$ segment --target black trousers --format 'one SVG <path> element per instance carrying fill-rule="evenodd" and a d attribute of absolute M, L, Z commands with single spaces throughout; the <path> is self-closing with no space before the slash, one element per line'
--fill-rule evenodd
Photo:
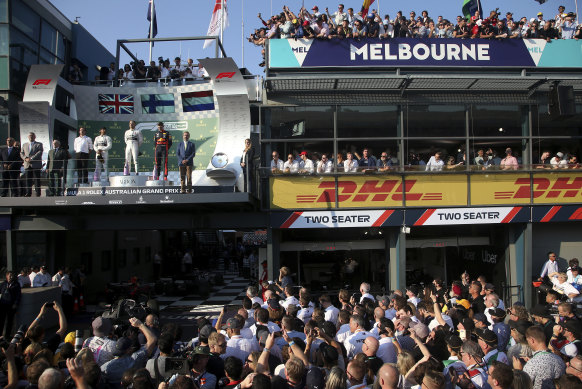
<path fill-rule="evenodd" d="M 25 170 L 26 187 L 25 196 L 31 196 L 32 192 L 32 186 L 35 185 L 35 191 L 37 196 L 41 196 L 41 190 L 40 169 L 30 167 Z"/>
<path fill-rule="evenodd" d="M 63 186 L 62 184 L 63 172 L 64 171 L 60 170 L 49 171 L 48 176 L 49 181 L 48 186 L 48 191 L 47 195 L 52 196 L 63 196 Z"/>
<path fill-rule="evenodd" d="M 163 145 L 158 145 L 155 149 L 155 165 L 158 178 L 162 176 L 162 166 L 163 168 L 163 174 L 164 178 L 167 178 L 168 172 L 168 151 L 167 146 Z"/>
<path fill-rule="evenodd" d="M 10 337 L 12 336 L 12 329 L 14 321 L 14 317 L 16 312 L 17 311 L 12 309 L 12 305 L 8 304 L 0 304 L 0 334 L 1 334 L 10 341 Z M 6 323 L 6 329 L 3 328 Z"/>
<path fill-rule="evenodd" d="M 11 197 L 18 197 L 20 194 L 19 184 L 19 180 L 20 172 L 17 170 L 4 170 L 2 174 L 3 185 L 2 196 L 7 196 L 9 187 L 11 188 Z"/>
<path fill-rule="evenodd" d="M 90 154 L 81 152 L 76 154 L 77 161 L 77 165 L 78 183 L 82 183 L 87 184 L 88 182 L 88 165 L 89 155 Z"/>

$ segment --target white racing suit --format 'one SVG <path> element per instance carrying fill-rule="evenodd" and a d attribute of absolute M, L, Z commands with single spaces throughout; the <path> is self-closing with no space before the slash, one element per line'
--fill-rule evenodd
<path fill-rule="evenodd" d="M 128 176 L 131 169 L 131 160 L 133 159 L 135 170 L 136 176 L 138 173 L 138 164 L 137 160 L 139 151 L 139 148 L 143 142 L 143 137 L 141 131 L 137 130 L 128 129 L 125 133 L 124 139 L 126 143 L 125 156 L 125 168 L 124 172 L 127 172 Z"/>
<path fill-rule="evenodd" d="M 105 173 L 105 179 L 107 180 L 109 176 L 108 163 L 108 152 L 112 147 L 112 140 L 110 136 L 104 135 L 103 136 L 99 135 L 94 140 L 94 149 L 96 152 L 96 169 L 94 174 L 95 176 L 95 181 L 101 181 L 101 170 L 103 169 Z"/>

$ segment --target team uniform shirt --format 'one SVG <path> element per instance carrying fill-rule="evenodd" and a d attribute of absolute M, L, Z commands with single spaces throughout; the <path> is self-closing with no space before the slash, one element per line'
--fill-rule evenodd
<path fill-rule="evenodd" d="M 492 325 L 490 329 L 497 335 L 498 339 L 498 350 L 503 352 L 506 348 L 510 339 L 510 332 L 511 330 L 509 326 L 503 322 L 499 322 Z"/>
<path fill-rule="evenodd" d="M 294 296 L 288 296 L 285 300 L 281 300 L 280 303 L 280 305 L 286 309 L 290 305 L 299 305 L 299 300 Z"/>
<path fill-rule="evenodd" d="M 375 300 L 374 296 L 369 293 L 365 293 L 361 296 L 360 301 L 361 304 L 363 302 L 365 298 L 367 298 L 373 301 L 374 303 L 375 301 Z"/>
<path fill-rule="evenodd" d="M 224 359 L 230 356 L 234 356 L 241 360 L 241 361 L 245 361 L 249 354 L 255 351 L 259 351 L 259 345 L 257 339 L 248 339 L 244 338 L 240 335 L 235 335 L 227 341 L 227 345 L 226 352 L 221 357 Z"/>
<path fill-rule="evenodd" d="M 409 299 L 406 301 L 413 303 L 416 308 L 417 304 L 421 301 L 421 299 L 417 297 L 413 297 Z M 452 326 L 451 328 L 453 328 Z"/>
<path fill-rule="evenodd" d="M 35 274 L 34 279 L 33 277 L 31 285 L 34 289 L 34 287 L 45 287 L 51 285 L 52 281 L 49 274 L 47 278 L 43 273 L 40 272 Z"/>
<path fill-rule="evenodd" d="M 313 307 L 309 306 L 305 308 L 301 308 L 297 313 L 297 318 L 301 320 L 306 324 L 311 318 L 314 310 Z"/>
<path fill-rule="evenodd" d="M 478 365 L 473 365 L 467 368 L 469 375 L 470 379 L 473 384 L 477 389 L 481 389 L 490 388 L 489 384 L 487 382 L 487 377 L 488 379 L 487 373 L 485 368 Z"/>
<path fill-rule="evenodd" d="M 324 315 L 325 321 L 330 321 L 335 325 L 337 325 L 337 322 L 339 314 L 339 309 L 332 305 L 331 305 L 324 310 Z"/>
<path fill-rule="evenodd" d="M 251 299 L 252 304 L 257 303 L 261 305 L 263 305 L 264 302 L 263 301 L 260 297 L 256 296 L 252 298 Z"/>
<path fill-rule="evenodd" d="M 87 339 L 84 341 L 82 348 L 89 348 L 93 353 L 97 365 L 101 366 L 114 358 L 113 353 L 115 350 L 116 341 L 110 339 L 105 337 L 99 337 L 95 336 Z"/>
<path fill-rule="evenodd" d="M 349 326 L 349 322 L 345 324 L 341 325 L 338 331 L 337 331 L 335 339 L 340 343 L 343 343 L 351 334 Z"/>
<path fill-rule="evenodd" d="M 270 333 L 276 332 L 280 332 L 282 330 L 281 329 L 276 323 L 269 321 L 269 322 L 265 324 L 261 323 L 256 323 L 251 326 L 250 329 L 252 332 L 254 336 L 256 336 L 257 326 L 257 324 L 266 326 L 268 329 Z"/>
<path fill-rule="evenodd" d="M 382 359 L 384 363 L 397 363 L 397 350 L 394 345 L 392 337 L 383 337 L 379 339 L 379 347 L 377 353 L 376 351 L 376 356 Z"/>
<path fill-rule="evenodd" d="M 292 339 L 296 337 L 302 339 L 304 342 L 306 339 L 306 335 L 302 332 L 301 332 L 293 330 L 291 331 L 287 331 L 287 335 Z M 286 345 L 288 344 L 283 337 L 277 337 L 275 340 L 275 344 L 281 349 Z"/>
<path fill-rule="evenodd" d="M 358 353 L 362 351 L 362 346 L 366 338 L 369 336 L 377 337 L 371 333 L 367 331 L 363 330 L 356 330 L 353 335 L 349 336 L 343 343 L 346 349 L 348 358 L 350 359 L 354 357 Z"/>

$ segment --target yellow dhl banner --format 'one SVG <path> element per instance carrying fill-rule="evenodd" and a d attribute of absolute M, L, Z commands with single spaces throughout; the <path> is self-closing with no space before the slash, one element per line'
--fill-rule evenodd
<path fill-rule="evenodd" d="M 384 176 L 378 177 L 371 176 L 351 177 L 339 177 L 337 185 L 337 197 L 339 208 L 379 208 L 407 206 L 462 206 L 467 205 L 467 180 L 466 175 L 443 175 L 435 176 L 415 175 L 405 177 L 404 184 L 401 176 Z M 294 176 L 292 177 L 271 177 L 271 208 L 295 209 L 310 208 L 335 208 L 336 194 L 336 183 L 332 177 Z M 407 191 L 403 197 L 403 188 Z"/>
<path fill-rule="evenodd" d="M 471 175 L 470 181 L 471 183 L 471 205 L 490 205 L 513 204 L 529 204 L 529 193 L 525 199 L 522 195 L 515 197 L 515 192 L 517 188 L 516 182 L 526 182 L 529 187 L 530 178 L 530 174 L 493 174 L 479 174 Z"/>

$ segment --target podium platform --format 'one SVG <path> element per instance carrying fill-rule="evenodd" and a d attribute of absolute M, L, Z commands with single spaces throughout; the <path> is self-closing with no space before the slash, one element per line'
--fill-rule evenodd
<path fill-rule="evenodd" d="M 109 179 L 109 183 L 111 187 L 141 187 L 145 186 L 148 181 L 148 176 L 142 175 L 130 175 L 126 176 L 122 175 L 118 175 L 116 176 L 111 176 Z"/>

